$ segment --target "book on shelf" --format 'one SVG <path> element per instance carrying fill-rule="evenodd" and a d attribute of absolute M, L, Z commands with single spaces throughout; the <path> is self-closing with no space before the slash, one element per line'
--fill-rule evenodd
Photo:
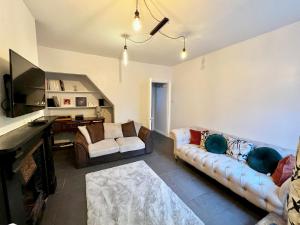
<path fill-rule="evenodd" d="M 61 91 L 65 91 L 65 89 L 63 80 L 59 80 Z"/>
<path fill-rule="evenodd" d="M 52 91 L 65 91 L 64 82 L 61 80 L 51 80 L 47 79 L 46 83 L 47 81 L 46 87 L 47 85 L 47 90 Z"/>

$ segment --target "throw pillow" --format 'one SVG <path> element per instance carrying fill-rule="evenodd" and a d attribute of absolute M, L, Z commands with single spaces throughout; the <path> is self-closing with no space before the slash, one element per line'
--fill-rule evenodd
<path fill-rule="evenodd" d="M 248 154 L 248 158 L 247 159 L 248 165 L 253 169 L 261 173 L 268 174 L 272 174 L 275 170 L 279 161 L 282 159 L 281 155 L 275 150 L 271 148 L 267 147 L 261 147 L 255 149 Z"/>
<path fill-rule="evenodd" d="M 80 131 L 85 138 L 88 144 L 91 144 L 92 142 L 90 136 L 86 127 L 87 126 L 78 126 L 79 131 Z"/>
<path fill-rule="evenodd" d="M 121 129 L 121 124 L 115 123 L 106 123 L 102 124 L 104 125 L 104 135 L 105 139 L 113 139 L 123 137 L 122 128 Z"/>
<path fill-rule="evenodd" d="M 91 139 L 91 142 L 94 143 L 104 140 L 104 128 L 103 123 L 96 123 L 94 124 L 89 125 L 85 128 L 87 128 L 89 135 Z"/>
<path fill-rule="evenodd" d="M 190 133 L 191 137 L 190 140 L 190 144 L 200 145 L 202 133 L 201 131 L 195 130 L 190 129 Z"/>
<path fill-rule="evenodd" d="M 237 160 L 242 162 L 246 162 L 249 152 L 254 149 L 254 144 L 250 143 L 247 142 L 247 141 L 234 138 L 230 137 L 225 138 L 227 139 L 228 148 L 226 152 L 226 154 Z"/>
<path fill-rule="evenodd" d="M 200 147 L 203 149 L 205 149 L 205 143 L 206 139 L 209 135 L 209 131 L 207 130 L 203 130 L 205 131 L 201 131 L 201 138 Z"/>
<path fill-rule="evenodd" d="M 208 152 L 219 154 L 224 154 L 228 148 L 226 139 L 221 135 L 217 134 L 213 134 L 208 136 L 205 142 L 205 148 L 206 148 Z"/>
<path fill-rule="evenodd" d="M 280 160 L 275 171 L 272 175 L 272 178 L 274 182 L 277 186 L 281 186 L 287 179 L 291 177 L 293 173 L 293 169 L 295 165 L 296 160 L 295 156 L 291 155 L 289 155 L 284 158 Z"/>
<path fill-rule="evenodd" d="M 134 122 L 132 121 L 125 123 L 121 125 L 122 131 L 124 137 L 130 137 L 137 136 L 137 135 Z"/>

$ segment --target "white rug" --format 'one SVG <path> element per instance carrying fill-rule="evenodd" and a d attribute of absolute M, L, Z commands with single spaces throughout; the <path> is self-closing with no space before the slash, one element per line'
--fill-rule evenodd
<path fill-rule="evenodd" d="M 86 188 L 88 217 L 88 225 L 205 225 L 160 178 L 143 160 L 136 162 L 87 174 L 86 177 Z"/>

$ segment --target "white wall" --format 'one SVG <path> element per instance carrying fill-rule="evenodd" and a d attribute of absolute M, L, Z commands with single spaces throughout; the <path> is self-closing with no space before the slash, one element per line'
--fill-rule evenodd
<path fill-rule="evenodd" d="M 142 63 L 130 61 L 127 67 L 120 69 L 119 59 L 86 54 L 75 52 L 56 49 L 40 46 L 38 46 L 40 67 L 47 71 L 81 74 L 86 74 L 110 100 L 111 100 L 115 107 L 115 122 L 123 122 L 129 119 L 133 119 L 147 125 L 149 120 L 149 92 L 149 78 L 163 78 L 168 80 L 171 79 L 171 68 L 169 67 Z"/>
<path fill-rule="evenodd" d="M 172 110 L 172 127 L 199 126 L 215 129 L 228 133 L 289 148 L 295 149 L 300 131 L 300 29 L 300 22 L 299 22 L 274 31 L 220 50 L 173 67 Z"/>
<path fill-rule="evenodd" d="M 38 61 L 37 45 L 36 36 L 35 20 L 26 6 L 22 0 L 0 0 L 0 25 L 1 29 L 0 42 L 0 100 L 2 101 L 4 98 L 4 91 L 2 75 L 9 72 L 9 50 L 10 48 L 14 50 L 26 58 L 33 63 L 37 65 Z M 15 118 L 8 118 L 4 116 L 2 110 L 0 110 L 0 135 L 1 135 L 26 123 L 29 121 L 39 117 L 43 115 L 43 111 L 36 112 L 31 114 Z"/>

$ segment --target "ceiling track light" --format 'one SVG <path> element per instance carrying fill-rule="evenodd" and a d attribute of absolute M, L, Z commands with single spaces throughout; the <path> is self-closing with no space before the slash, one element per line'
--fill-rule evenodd
<path fill-rule="evenodd" d="M 157 25 L 150 33 L 151 36 L 155 35 L 169 20 L 169 19 L 165 17 L 166 18 L 162 18 L 164 19 L 160 21 Z"/>

